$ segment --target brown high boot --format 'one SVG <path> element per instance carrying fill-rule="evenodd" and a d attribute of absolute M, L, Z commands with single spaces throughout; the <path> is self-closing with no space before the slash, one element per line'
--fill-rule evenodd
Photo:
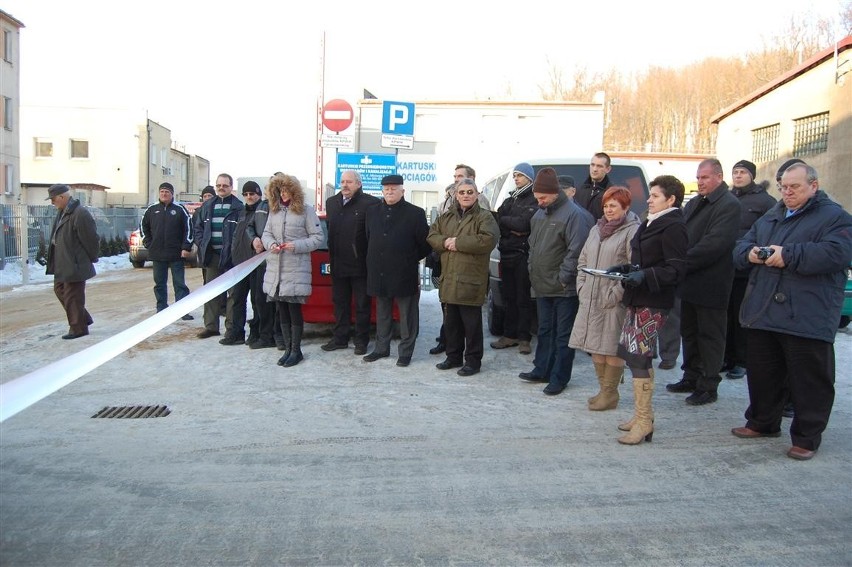
<path fill-rule="evenodd" d="M 602 391 L 596 402 L 589 404 L 589 409 L 593 411 L 602 411 L 614 409 L 617 407 L 619 399 L 618 385 L 622 378 L 625 367 L 606 365 L 604 371 L 603 380 L 601 384 Z"/>
<path fill-rule="evenodd" d="M 622 444 L 634 445 L 639 444 L 644 440 L 649 442 L 652 440 L 654 429 L 652 413 L 652 400 L 654 383 L 652 378 L 633 378 L 633 385 L 635 401 L 635 410 L 636 414 L 634 423 L 630 431 L 618 439 L 618 442 Z"/>
<path fill-rule="evenodd" d="M 594 366 L 596 375 L 599 383 L 599 390 L 597 394 L 593 396 L 588 399 L 588 403 L 590 406 L 594 403 L 596 403 L 603 393 L 604 387 L 604 374 L 606 366 L 606 362 L 602 363 L 594 362 Z"/>
<path fill-rule="evenodd" d="M 636 420 L 636 415 L 634 410 L 634 414 L 629 421 L 617 424 L 617 428 L 622 431 L 630 431 L 632 428 Z M 649 368 L 648 370 L 650 378 L 652 381 L 652 388 L 653 390 L 654 372 L 654 368 Z M 651 411 L 651 418 L 652 424 L 654 420 L 653 408 Z"/>

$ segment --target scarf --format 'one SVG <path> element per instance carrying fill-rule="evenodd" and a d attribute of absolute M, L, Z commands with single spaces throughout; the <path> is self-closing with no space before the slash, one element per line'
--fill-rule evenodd
<path fill-rule="evenodd" d="M 627 211 L 623 216 L 617 219 L 608 222 L 605 217 L 601 217 L 597 222 L 597 226 L 599 230 L 601 240 L 606 239 L 619 229 L 625 222 L 627 217 Z"/>
<path fill-rule="evenodd" d="M 649 213 L 647 219 L 647 225 L 651 225 L 652 221 L 668 213 L 677 209 L 675 206 L 670 208 L 666 209 L 657 213 Z"/>

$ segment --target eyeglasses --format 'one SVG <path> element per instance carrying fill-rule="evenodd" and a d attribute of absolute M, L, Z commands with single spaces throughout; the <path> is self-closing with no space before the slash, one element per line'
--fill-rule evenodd
<path fill-rule="evenodd" d="M 455 192 L 459 195 L 474 195 L 477 191 L 472 189 L 466 190 L 462 190 L 460 189 Z"/>
<path fill-rule="evenodd" d="M 219 188 L 228 188 L 232 186 L 229 184 L 218 184 L 214 187 Z"/>

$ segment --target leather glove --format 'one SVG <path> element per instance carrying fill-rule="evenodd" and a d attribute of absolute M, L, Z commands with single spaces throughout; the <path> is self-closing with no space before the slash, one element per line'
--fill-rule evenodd
<path fill-rule="evenodd" d="M 624 264 L 620 265 L 614 265 L 606 268 L 606 272 L 611 274 L 616 273 L 626 274 L 631 272 L 634 267 L 629 264 Z"/>
<path fill-rule="evenodd" d="M 643 283 L 645 279 L 645 274 L 643 270 L 630 272 L 622 281 L 622 283 L 625 287 L 629 287 L 633 288 L 638 287 Z"/>

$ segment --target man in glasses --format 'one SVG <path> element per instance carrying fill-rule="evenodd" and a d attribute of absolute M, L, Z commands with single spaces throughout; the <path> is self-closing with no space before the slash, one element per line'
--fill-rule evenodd
<path fill-rule="evenodd" d="M 459 368 L 457 374 L 461 376 L 472 376 L 480 371 L 483 348 L 482 306 L 487 296 L 490 254 L 499 240 L 499 228 L 491 212 L 481 207 L 478 202 L 479 193 L 474 180 L 465 177 L 456 186 L 456 203 L 432 223 L 427 240 L 432 248 L 439 253 L 442 269 L 439 291 L 439 298 L 445 309 L 446 359 L 435 367 L 441 370 Z"/>
<path fill-rule="evenodd" d="M 199 263 L 204 271 L 205 282 L 211 282 L 225 271 L 225 266 L 230 257 L 230 250 L 224 249 L 223 228 L 227 218 L 235 223 L 239 213 L 243 208 L 243 204 L 233 193 L 233 179 L 227 172 L 217 175 L 215 187 L 215 196 L 205 201 L 199 209 L 201 211 L 194 223 L 194 239 L 198 246 Z M 227 313 L 227 291 L 204 304 L 204 329 L 196 336 L 201 339 L 220 335 L 219 326 L 219 318 L 224 316 L 226 333 L 232 328 L 232 322 Z"/>

